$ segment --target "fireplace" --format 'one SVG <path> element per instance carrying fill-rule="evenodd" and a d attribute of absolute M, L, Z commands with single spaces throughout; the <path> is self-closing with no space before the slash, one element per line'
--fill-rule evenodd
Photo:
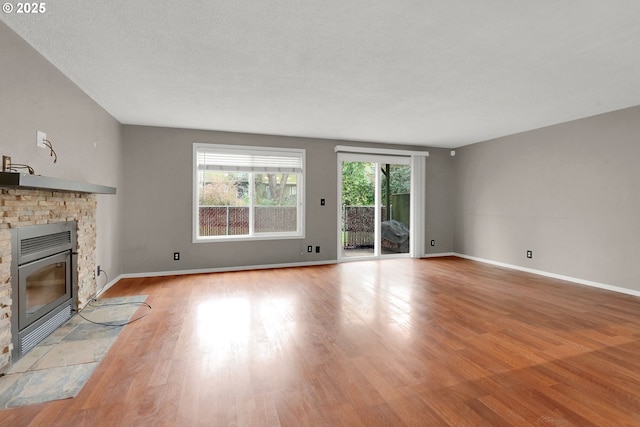
<path fill-rule="evenodd" d="M 61 308 L 72 312 L 85 306 L 96 293 L 97 287 L 95 276 L 96 260 L 96 211 L 97 203 L 96 194 L 116 194 L 116 188 L 36 175 L 0 172 L 0 369 L 4 369 L 19 358 L 25 351 L 17 348 L 22 340 L 18 335 L 20 321 L 18 313 L 19 293 L 18 266 L 31 261 L 18 261 L 17 236 L 18 230 L 41 225 L 58 224 L 66 221 L 75 222 L 75 229 L 72 224 L 68 229 L 73 235 L 77 249 L 63 249 L 72 254 L 70 275 L 71 303 Z M 38 320 L 27 328 L 37 328 L 42 320 Z M 44 232 L 45 235 L 54 234 L 60 231 Z"/>
<path fill-rule="evenodd" d="M 12 312 L 16 314 L 12 318 L 13 361 L 17 360 L 70 318 L 76 306 L 75 284 L 77 280 L 77 271 L 75 258 L 77 247 L 76 231 L 78 224 L 74 221 L 22 227 L 12 230 L 12 296 Z"/>

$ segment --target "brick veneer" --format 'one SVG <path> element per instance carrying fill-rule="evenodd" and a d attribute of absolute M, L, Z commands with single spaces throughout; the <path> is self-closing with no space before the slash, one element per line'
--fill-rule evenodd
<path fill-rule="evenodd" d="M 97 203 L 95 195 L 86 193 L 0 188 L 0 370 L 11 363 L 12 340 L 11 335 L 11 291 L 11 234 L 10 229 L 24 226 L 71 221 L 77 221 L 78 281 L 77 285 L 78 308 L 82 308 L 95 293 L 97 288 L 93 274 L 95 266 L 96 232 L 95 220 Z"/>

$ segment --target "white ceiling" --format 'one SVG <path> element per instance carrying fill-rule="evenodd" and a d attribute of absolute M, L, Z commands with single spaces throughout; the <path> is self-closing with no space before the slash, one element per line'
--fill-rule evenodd
<path fill-rule="evenodd" d="M 640 1 L 605 0 L 500 0 L 322 0 L 231 0 L 187 1 L 119 0 L 92 2 L 84 0 L 46 1 L 46 12 L 40 15 L 0 14 L 2 19 L 121 123 L 449 147 L 454 147 L 640 104 Z"/>

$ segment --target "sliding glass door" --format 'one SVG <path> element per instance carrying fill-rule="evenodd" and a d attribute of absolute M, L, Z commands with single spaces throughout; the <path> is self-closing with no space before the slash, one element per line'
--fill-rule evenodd
<path fill-rule="evenodd" d="M 393 156 L 377 156 L 340 153 L 339 158 L 340 221 L 339 250 L 339 258 L 346 260 L 350 259 L 408 255 L 410 251 L 411 195 L 411 166 L 409 157 Z"/>
<path fill-rule="evenodd" d="M 381 199 L 381 238 L 380 242 L 382 255 L 405 254 L 409 253 L 411 184 L 411 168 L 409 164 L 384 163 L 378 165 L 381 175 L 380 184 Z"/>

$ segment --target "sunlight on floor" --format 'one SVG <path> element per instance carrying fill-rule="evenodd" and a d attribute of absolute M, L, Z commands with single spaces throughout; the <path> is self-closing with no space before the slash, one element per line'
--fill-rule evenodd
<path fill-rule="evenodd" d="M 198 317 L 198 335 L 200 342 L 202 352 L 214 352 L 222 354 L 232 350 L 233 346 L 237 344 L 245 344 L 249 341 L 250 327 L 250 308 L 249 303 L 246 299 L 236 297 L 232 298 L 228 298 L 204 301 L 199 304 L 197 309 Z"/>

